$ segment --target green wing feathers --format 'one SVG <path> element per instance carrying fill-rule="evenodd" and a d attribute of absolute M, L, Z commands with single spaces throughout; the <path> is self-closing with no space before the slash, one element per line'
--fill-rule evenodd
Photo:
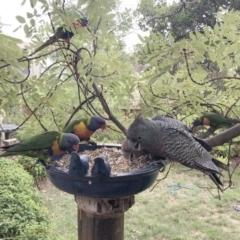
<path fill-rule="evenodd" d="M 49 131 L 51 132 L 47 132 L 40 135 L 34 136 L 28 139 L 24 140 L 17 144 L 12 147 L 8 148 L 7 152 L 4 153 L 8 155 L 9 155 L 10 152 L 14 152 L 16 155 L 16 152 L 28 151 L 33 150 L 45 149 L 51 147 L 54 141 L 59 137 L 60 137 L 61 133 L 53 131 Z M 3 154 L 2 155 L 3 157 Z"/>
<path fill-rule="evenodd" d="M 61 132 L 66 133 L 72 133 L 75 126 L 76 125 L 80 123 L 82 121 L 80 120 L 75 120 L 71 122 L 63 129 L 63 131 Z"/>
<path fill-rule="evenodd" d="M 62 132 L 65 133 L 72 133 L 75 126 L 81 123 L 82 122 L 84 123 L 86 127 L 90 124 L 90 118 L 80 118 L 82 119 L 74 120 L 71 122 L 64 128 Z"/>

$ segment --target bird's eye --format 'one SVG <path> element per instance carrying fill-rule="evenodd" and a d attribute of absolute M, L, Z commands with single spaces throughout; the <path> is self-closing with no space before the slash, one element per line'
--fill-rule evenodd
<path fill-rule="evenodd" d="M 138 139 L 139 140 L 142 138 L 139 136 Z"/>

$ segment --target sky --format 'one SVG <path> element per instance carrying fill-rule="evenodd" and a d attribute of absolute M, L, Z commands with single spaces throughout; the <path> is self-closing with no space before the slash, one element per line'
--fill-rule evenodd
<path fill-rule="evenodd" d="M 23 6 L 21 6 L 21 4 L 22 0 L 8 0 L 3 3 L 1 3 L 0 12 L 0 19 L 3 24 L 4 24 L 3 28 L 2 29 L 5 34 L 21 39 L 26 42 L 25 35 L 22 29 L 19 29 L 17 32 L 13 33 L 13 30 L 17 28 L 20 25 L 14 16 L 19 15 L 26 16 L 26 12 L 31 12 L 31 8 L 28 2 Z M 126 46 L 126 50 L 131 51 L 133 47 L 133 45 L 139 42 L 137 34 L 144 35 L 148 34 L 139 30 L 139 28 L 136 22 L 134 25 L 133 23 L 133 28 L 131 29 L 131 33 L 126 36 L 125 39 Z M 138 0 L 122 0 L 121 7 L 124 8 L 131 8 L 132 10 L 136 9 L 138 2 Z M 10 24 L 10 26 L 5 25 L 6 24 Z M 47 17 L 46 15 L 46 19 L 48 19 Z"/>

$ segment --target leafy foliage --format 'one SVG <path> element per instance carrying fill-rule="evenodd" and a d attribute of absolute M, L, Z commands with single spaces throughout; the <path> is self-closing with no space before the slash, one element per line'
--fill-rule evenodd
<path fill-rule="evenodd" d="M 170 31 L 176 40 L 181 39 L 189 35 L 187 34 L 196 30 L 202 31 L 205 26 L 210 26 L 212 29 L 218 21 L 216 14 L 220 12 L 225 12 L 233 10 L 240 10 L 240 0 L 230 1 L 224 0 L 214 1 L 208 0 L 186 1 L 174 1 L 170 5 L 167 0 L 161 1 L 145 0 L 141 0 L 138 5 L 138 7 L 135 14 L 140 17 L 139 24 L 140 28 L 144 30 L 148 29 L 152 29 L 153 32 L 158 32 L 163 34 Z"/>
<path fill-rule="evenodd" d="M 170 33 L 166 36 L 159 33 L 151 32 L 149 37 L 145 37 L 142 42 L 144 47 L 140 55 L 143 62 L 147 64 L 148 68 L 139 84 L 139 90 L 145 104 L 145 109 L 151 112 L 163 112 L 183 118 L 189 123 L 198 115 L 207 111 L 218 111 L 223 113 L 221 114 L 238 118 L 239 112 L 239 102 L 238 90 L 240 86 L 239 65 L 239 56 L 238 27 L 240 23 L 238 17 L 239 12 L 230 12 L 223 14 L 221 13 L 217 16 L 220 22 L 212 28 L 205 26 L 203 32 L 199 32 L 196 28 L 195 34 L 190 34 L 190 40 L 184 40 L 176 42 Z M 150 86 L 147 88 L 146 80 Z"/>
<path fill-rule="evenodd" d="M 33 182 L 31 176 L 26 172 L 22 169 L 20 165 L 11 160 L 0 159 L 0 176 L 1 180 L 0 185 L 0 219 L 2 219 L 0 226 L 0 238 L 10 238 L 23 239 L 30 240 L 51 239 L 50 232 L 48 214 L 44 206 L 42 199 L 39 194 L 33 186 Z"/>
<path fill-rule="evenodd" d="M 17 124 L 23 125 L 22 131 L 17 131 L 21 138 L 27 138 L 31 129 L 31 134 L 37 134 L 43 131 L 52 130 L 61 131 L 69 121 L 85 115 L 100 115 L 114 122 L 117 118 L 123 120 L 122 113 L 118 106 L 128 106 L 131 88 L 138 75 L 132 73 L 132 64 L 122 49 L 123 45 L 121 39 L 129 29 L 131 21 L 129 11 L 114 14 L 113 10 L 118 9 L 119 3 L 113 0 L 92 2 L 86 0 L 83 5 L 80 0 L 76 6 L 70 2 L 60 1 L 44 1 L 31 2 L 31 6 L 36 6 L 24 16 L 17 16 L 20 26 L 31 40 L 30 46 L 26 46 L 27 54 L 31 49 L 39 47 L 45 39 L 46 34 L 53 35 L 56 27 L 64 25 L 66 29 L 71 29 L 75 34 L 68 47 L 60 41 L 56 43 L 56 48 L 52 46 L 31 57 L 26 56 L 14 61 L 25 64 L 25 68 L 28 63 L 41 65 L 43 72 L 39 77 L 31 76 L 23 77 L 20 72 L 17 78 L 23 80 L 12 83 L 7 78 L 2 79 L 5 89 L 1 90 L 6 92 L 1 107 L 8 111 L 8 120 L 15 120 Z M 83 16 L 87 16 L 89 23 L 89 28 L 73 29 L 71 22 Z M 47 12 L 49 12 L 49 21 L 39 25 L 39 17 Z M 115 139 L 122 135 L 111 122 L 111 128 L 115 130 L 110 138 Z M 124 127 L 118 122 L 118 126 L 124 132 Z M 23 1 L 22 5 L 30 2 Z M 22 69 L 18 64 L 17 68 Z M 3 67 L 4 72 L 7 67 Z"/>
<path fill-rule="evenodd" d="M 28 157 L 23 156 L 19 156 L 18 161 L 19 164 L 23 166 L 24 170 L 26 170 L 34 179 L 39 181 L 42 180 L 47 177 L 45 168 L 44 167 L 40 162 L 36 162 L 36 159 L 35 159 Z"/>

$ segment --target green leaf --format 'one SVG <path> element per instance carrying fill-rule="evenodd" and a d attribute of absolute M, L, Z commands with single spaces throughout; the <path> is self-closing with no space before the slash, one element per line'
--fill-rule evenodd
<path fill-rule="evenodd" d="M 21 16 L 17 15 L 19 16 L 16 16 L 17 21 L 21 23 L 25 23 L 25 19 Z"/>
<path fill-rule="evenodd" d="M 27 24 L 25 24 L 23 30 L 24 28 L 24 32 L 27 36 L 29 33 L 29 28 Z"/>
<path fill-rule="evenodd" d="M 33 8 L 36 6 L 37 2 L 37 0 L 30 0 L 31 6 Z"/>
<path fill-rule="evenodd" d="M 142 43 L 145 42 L 144 38 L 140 35 L 138 33 L 137 35 L 139 39 Z"/>
<path fill-rule="evenodd" d="M 205 26 L 204 30 L 205 36 L 209 36 L 210 35 L 209 26 Z"/>
<path fill-rule="evenodd" d="M 190 31 L 189 36 L 194 42 L 196 40 L 196 36 L 191 32 Z"/>
<path fill-rule="evenodd" d="M 23 0 L 21 4 L 22 7 L 26 2 L 26 0 Z"/>
<path fill-rule="evenodd" d="M 30 21 L 31 26 L 35 26 L 35 21 L 36 20 L 32 19 Z"/>
<path fill-rule="evenodd" d="M 208 51 L 208 55 L 211 61 L 214 62 L 216 61 L 216 53 L 211 51 Z"/>
<path fill-rule="evenodd" d="M 28 12 L 27 13 L 27 18 L 32 18 L 33 16 L 33 14 Z"/>

